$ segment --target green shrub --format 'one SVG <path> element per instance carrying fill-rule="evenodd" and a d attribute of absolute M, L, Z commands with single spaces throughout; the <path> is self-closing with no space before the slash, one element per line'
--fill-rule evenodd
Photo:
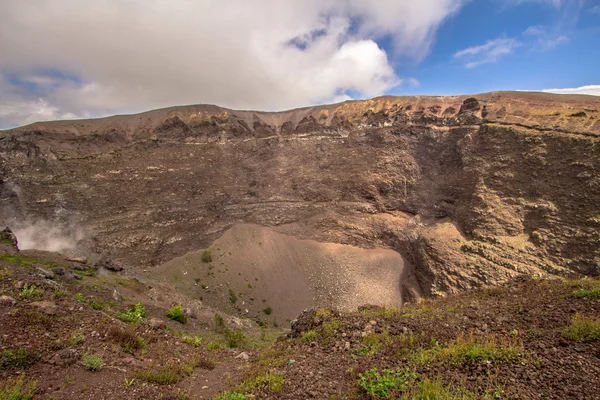
<path fill-rule="evenodd" d="M 565 329 L 564 334 L 565 337 L 575 341 L 584 342 L 591 342 L 600 340 L 600 320 L 577 313 L 573 318 L 571 324 Z"/>
<path fill-rule="evenodd" d="M 204 263 L 208 263 L 212 262 L 212 254 L 210 250 L 204 250 L 201 254 L 201 261 Z"/>
<path fill-rule="evenodd" d="M 226 346 L 222 343 L 217 341 L 212 341 L 207 344 L 207 348 L 210 350 L 216 350 L 224 348 Z"/>
<path fill-rule="evenodd" d="M 187 320 L 187 318 L 183 310 L 180 305 L 175 305 L 166 313 L 167 317 L 175 321 L 185 324 Z"/>
<path fill-rule="evenodd" d="M 0 353 L 0 370 L 15 369 L 25 369 L 30 367 L 35 361 L 35 356 L 29 350 L 20 347 L 17 351 L 5 350 Z"/>
<path fill-rule="evenodd" d="M 372 368 L 359 375 L 359 386 L 369 395 L 374 398 L 387 398 L 396 392 L 398 394 L 407 389 L 413 384 L 416 378 L 416 373 L 407 368 L 403 370 L 397 369 L 396 370 L 386 369 L 380 373 L 377 368 Z"/>
<path fill-rule="evenodd" d="M 316 331 L 312 330 L 310 330 L 302 333 L 301 338 L 302 341 L 307 343 L 315 341 L 317 339 L 317 335 Z"/>
<path fill-rule="evenodd" d="M 104 361 L 103 360 L 100 356 L 93 354 L 86 353 L 83 357 L 83 366 L 90 371 L 98 371 L 102 369 L 104 365 Z"/>
<path fill-rule="evenodd" d="M 0 400 L 29 400 L 33 398 L 33 396 L 37 390 L 37 383 L 36 381 L 25 384 L 23 376 L 14 379 L 10 379 L 4 382 L 0 382 Z"/>
<path fill-rule="evenodd" d="M 142 303 L 138 303 L 134 305 L 130 305 L 124 312 L 116 312 L 114 315 L 115 317 L 123 322 L 128 323 L 136 323 L 142 321 L 146 316 L 146 312 L 145 307 Z"/>
<path fill-rule="evenodd" d="M 272 309 L 269 305 L 268 307 L 266 307 L 263 311 L 266 315 L 270 315 L 272 313 Z"/>
<path fill-rule="evenodd" d="M 241 330 L 235 330 L 227 328 L 224 333 L 226 341 L 228 347 L 233 348 L 239 347 L 246 343 L 247 339 Z"/>
<path fill-rule="evenodd" d="M 22 290 L 19 294 L 19 299 L 29 301 L 37 301 L 41 299 L 43 295 L 43 290 L 38 288 L 34 285 L 31 285 L 25 284 Z"/>
<path fill-rule="evenodd" d="M 201 346 L 203 341 L 203 340 L 202 336 L 198 335 L 196 336 L 183 336 L 181 341 L 184 343 L 191 345 L 191 346 L 196 348 Z"/>

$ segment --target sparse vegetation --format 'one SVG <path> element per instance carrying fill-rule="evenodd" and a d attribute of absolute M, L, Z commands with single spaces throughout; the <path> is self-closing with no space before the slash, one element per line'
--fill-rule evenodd
<path fill-rule="evenodd" d="M 269 305 L 268 307 L 267 307 L 262 311 L 267 315 L 271 315 L 272 311 L 272 309 Z"/>
<path fill-rule="evenodd" d="M 0 370 L 5 370 L 16 369 L 20 370 L 29 368 L 35 361 L 35 356 L 28 349 L 20 348 L 15 351 L 9 350 L 5 350 L 0 353 Z"/>
<path fill-rule="evenodd" d="M 511 342 L 505 341 L 499 342 L 494 335 L 487 335 L 480 337 L 470 334 L 468 337 L 460 336 L 454 341 L 444 346 L 440 346 L 436 344 L 433 348 L 427 350 L 423 350 L 416 355 L 415 361 L 424 364 L 431 362 L 447 362 L 455 364 L 459 364 L 470 361 L 473 362 L 490 362 L 494 363 L 507 362 L 514 360 L 520 357 L 523 348 L 517 342 L 518 338 L 514 338 Z"/>
<path fill-rule="evenodd" d="M 78 331 L 75 331 L 71 336 L 69 341 L 71 346 L 76 346 L 82 344 L 85 340 L 85 336 L 82 332 Z"/>
<path fill-rule="evenodd" d="M 302 333 L 301 338 L 302 341 L 306 343 L 312 342 L 316 340 L 317 338 L 317 332 L 313 330 L 309 330 Z"/>
<path fill-rule="evenodd" d="M 283 375 L 273 372 L 267 372 L 265 373 L 260 373 L 244 381 L 237 390 L 237 392 L 248 393 L 253 393 L 257 391 L 263 391 L 269 393 L 278 393 L 282 391 L 285 380 Z"/>
<path fill-rule="evenodd" d="M 14 379 L 9 379 L 3 382 L 0 382 L 0 400 L 28 400 L 32 399 L 37 390 L 37 383 L 36 381 L 25 383 L 23 375 L 19 377 Z"/>
<path fill-rule="evenodd" d="M 573 318 L 571 323 L 564 332 L 564 336 L 569 339 L 580 342 L 591 342 L 600 340 L 600 320 L 577 313 Z"/>
<path fill-rule="evenodd" d="M 380 373 L 376 367 L 359 374 L 359 386 L 370 396 L 377 399 L 389 398 L 392 394 L 404 391 L 412 385 L 416 378 L 416 373 L 407 368 L 394 370 L 390 369 L 385 369 Z"/>
<path fill-rule="evenodd" d="M 157 369 L 150 369 L 139 371 L 134 378 L 147 382 L 159 385 L 168 385 L 176 383 L 180 381 L 185 377 L 191 375 L 196 367 L 200 367 L 206 369 L 214 369 L 214 363 L 208 359 L 202 358 L 196 358 L 189 360 L 185 363 L 176 365 L 170 364 Z"/>
<path fill-rule="evenodd" d="M 42 289 L 38 288 L 34 285 L 32 285 L 24 284 L 23 288 L 19 294 L 19 299 L 27 301 L 37 301 L 41 299 L 44 293 Z"/>
<path fill-rule="evenodd" d="M 108 333 L 109 337 L 116 343 L 120 345 L 123 351 L 130 354 L 134 354 L 136 350 L 146 348 L 146 343 L 144 338 L 140 336 L 136 335 L 135 331 L 131 328 L 125 329 L 113 326 Z"/>
<path fill-rule="evenodd" d="M 116 312 L 114 315 L 115 317 L 123 322 L 128 323 L 134 323 L 141 322 L 146 316 L 146 312 L 144 304 L 140 303 L 136 303 L 138 304 L 131 305 L 123 312 Z"/>
<path fill-rule="evenodd" d="M 177 304 L 178 305 L 173 305 L 169 311 L 166 313 L 167 317 L 175 321 L 185 324 L 187 320 L 187 318 L 181 306 Z"/>
<path fill-rule="evenodd" d="M 600 286 L 595 288 L 587 289 L 580 289 L 576 291 L 573 293 L 576 297 L 589 299 L 600 300 Z"/>
<path fill-rule="evenodd" d="M 201 261 L 204 263 L 208 263 L 212 262 L 212 254 L 210 250 L 204 250 L 201 254 Z"/>
<path fill-rule="evenodd" d="M 86 300 L 85 296 L 81 293 L 76 293 L 73 295 L 76 300 L 85 304 Z"/>
<path fill-rule="evenodd" d="M 246 400 L 247 398 L 245 394 L 234 392 L 227 392 L 219 395 L 212 400 Z"/>
<path fill-rule="evenodd" d="M 203 342 L 203 340 L 202 336 L 198 335 L 196 336 L 183 336 L 181 340 L 182 342 L 190 345 L 193 347 L 197 348 L 201 346 Z"/>
<path fill-rule="evenodd" d="M 227 328 L 225 329 L 224 334 L 228 347 L 233 348 L 239 347 L 243 345 L 247 342 L 247 338 L 242 332 L 241 330 L 237 329 L 236 330 Z"/>
<path fill-rule="evenodd" d="M 229 289 L 229 299 L 232 304 L 236 304 L 237 300 L 237 296 L 236 296 L 234 291 L 231 289 Z"/>
<path fill-rule="evenodd" d="M 86 353 L 83 357 L 82 361 L 85 368 L 90 371 L 94 372 L 98 371 L 102 369 L 104 365 L 104 361 L 103 360 L 99 355 Z"/>

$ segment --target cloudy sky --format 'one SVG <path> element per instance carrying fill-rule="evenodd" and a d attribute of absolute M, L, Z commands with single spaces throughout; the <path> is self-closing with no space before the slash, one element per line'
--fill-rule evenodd
<path fill-rule="evenodd" d="M 386 94 L 455 94 L 517 89 L 600 94 L 600 0 L 176 0 L 0 0 L 0 130 L 40 120 L 93 117 L 134 112 L 180 104 L 209 103 L 240 109 L 278 110 L 354 98 L 366 98 Z"/>

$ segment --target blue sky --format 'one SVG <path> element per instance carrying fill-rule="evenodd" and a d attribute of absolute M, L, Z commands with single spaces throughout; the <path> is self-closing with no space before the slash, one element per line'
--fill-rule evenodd
<path fill-rule="evenodd" d="M 264 0 L 142 0 L 87 2 L 77 0 L 1 0 L 0 11 L 0 130 L 41 120 L 84 118 L 138 112 L 175 105 L 205 103 L 238 109 L 278 110 L 390 94 L 452 95 L 500 90 L 547 90 L 562 93 L 600 94 L 600 0 L 314 0 L 292 1 Z"/>
<path fill-rule="evenodd" d="M 482 0 L 468 2 L 455 17 L 449 19 L 440 27 L 430 54 L 420 63 L 398 63 L 395 69 L 399 75 L 411 75 L 420 82 L 420 86 L 411 88 L 395 88 L 391 93 L 445 94 L 476 93 L 497 90 L 539 90 L 553 88 L 575 88 L 587 85 L 600 84 L 600 2 L 565 1 L 561 2 L 507 2 L 492 0 Z M 453 55 L 464 49 L 480 46 L 495 40 L 504 40 L 508 53 L 492 58 L 490 62 L 467 68 L 465 59 Z M 487 51 L 483 51 L 474 59 L 483 59 Z"/>

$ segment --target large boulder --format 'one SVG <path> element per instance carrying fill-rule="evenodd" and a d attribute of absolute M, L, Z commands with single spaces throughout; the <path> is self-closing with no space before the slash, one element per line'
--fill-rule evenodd
<path fill-rule="evenodd" d="M 16 236 L 8 226 L 4 230 L 0 231 L 0 245 L 12 248 L 17 251 L 18 251 L 18 241 Z"/>

